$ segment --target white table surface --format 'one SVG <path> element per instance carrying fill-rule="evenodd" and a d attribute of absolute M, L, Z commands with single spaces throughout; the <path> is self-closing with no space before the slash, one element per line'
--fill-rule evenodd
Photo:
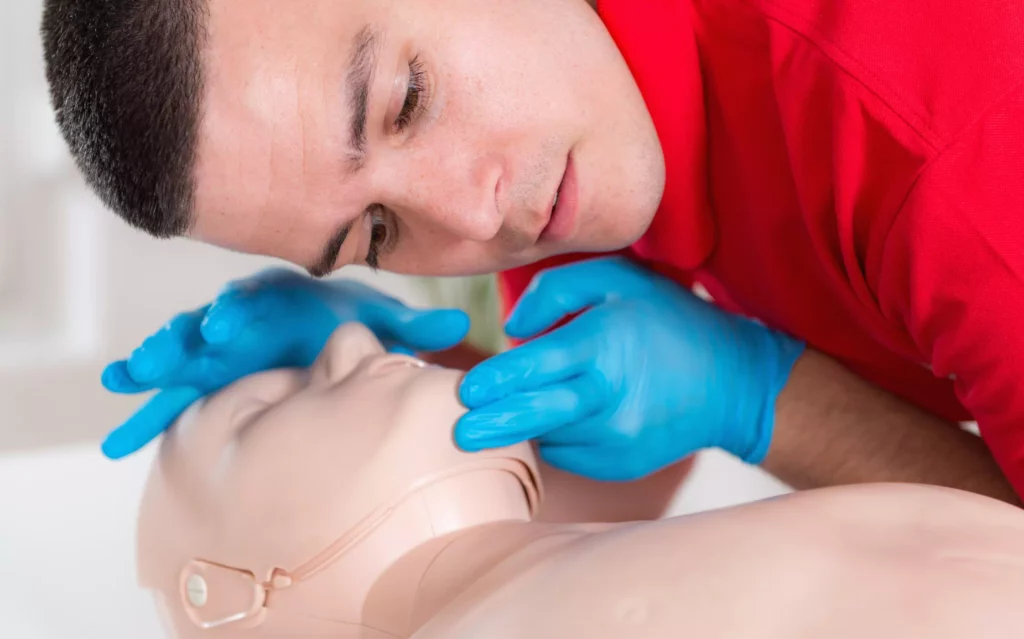
<path fill-rule="evenodd" d="M 23 639 L 156 639 L 163 635 L 149 599 L 135 586 L 134 563 L 135 516 L 154 448 L 116 464 L 100 456 L 98 445 L 50 450 L 29 454 L 0 457 L 0 637 Z"/>
<path fill-rule="evenodd" d="M 134 556 L 136 511 L 155 448 L 151 447 L 138 455 L 116 463 L 104 459 L 96 446 L 82 446 L 0 457 L 0 637 L 16 639 L 156 639 L 164 636 L 148 596 L 136 587 Z M 787 489 L 756 469 L 745 468 L 723 454 L 704 454 L 690 482 L 677 499 L 675 513 L 682 514 L 785 493 Z"/>

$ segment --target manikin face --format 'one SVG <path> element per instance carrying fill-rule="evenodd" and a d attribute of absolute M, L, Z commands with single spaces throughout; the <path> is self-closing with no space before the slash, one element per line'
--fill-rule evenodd
<path fill-rule="evenodd" d="M 350 263 L 378 265 L 389 271 L 424 274 L 468 274 L 492 272 L 567 252 L 616 250 L 636 240 L 649 224 L 660 200 L 664 179 L 663 159 L 654 127 L 629 70 L 593 7 L 586 0 L 287 0 L 210 0 L 204 111 L 198 152 L 195 238 L 235 250 L 280 257 L 322 275 Z"/>
<path fill-rule="evenodd" d="M 308 573 L 333 576 L 270 595 L 280 609 L 344 610 L 345 602 L 356 602 L 340 619 L 358 619 L 362 591 L 403 545 L 396 542 L 395 528 L 414 545 L 422 525 L 396 514 L 381 522 L 381 512 L 409 513 L 396 507 L 441 479 L 484 470 L 511 479 L 524 516 L 536 473 L 529 445 L 471 455 L 456 448 L 450 431 L 463 410 L 456 396 L 459 371 L 428 366 L 410 357 L 386 353 L 377 339 L 363 325 L 349 324 L 338 329 L 315 364 L 309 370 L 277 370 L 251 376 L 225 389 L 185 416 L 165 438 L 142 504 L 139 521 L 140 578 L 145 587 L 164 593 L 171 616 L 183 614 L 179 581 L 196 560 L 231 568 L 219 576 L 251 573 L 241 595 L 281 570 L 302 582 Z M 354 535 L 358 538 L 357 551 L 332 555 Z M 229 612 L 246 611 L 247 600 L 227 604 Z M 505 493 L 478 495 L 478 503 L 490 503 Z M 213 604 L 198 611 L 216 615 Z M 479 485 L 479 474 L 473 474 L 469 486 Z M 222 594 L 240 591 L 210 586 Z M 422 539 L 429 539 L 432 525 L 427 525 Z"/>

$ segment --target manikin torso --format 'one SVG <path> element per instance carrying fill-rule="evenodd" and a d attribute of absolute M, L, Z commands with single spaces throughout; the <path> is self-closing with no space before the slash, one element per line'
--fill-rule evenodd
<path fill-rule="evenodd" d="M 139 524 L 140 583 L 154 592 L 176 637 L 334 637 L 444 639 L 636 638 L 687 637 L 734 639 L 946 638 L 985 639 L 1019 637 L 1024 589 L 1024 512 L 985 498 L 937 488 L 875 485 L 814 491 L 700 515 L 634 523 L 566 523 L 566 518 L 582 521 L 586 510 L 540 517 L 545 498 L 540 471 L 529 445 L 468 455 L 455 448 L 450 431 L 462 410 L 456 398 L 458 371 L 423 366 L 411 358 L 386 354 L 365 327 L 342 326 L 312 369 L 258 374 L 231 386 L 185 416 L 164 440 L 143 501 Z M 600 485 L 576 484 L 580 503 L 592 503 Z"/>

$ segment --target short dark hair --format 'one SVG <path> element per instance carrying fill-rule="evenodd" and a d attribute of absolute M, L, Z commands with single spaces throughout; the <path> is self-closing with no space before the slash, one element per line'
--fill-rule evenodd
<path fill-rule="evenodd" d="M 207 8 L 204 0 L 46 0 L 41 27 L 48 84 L 58 126 L 80 170 L 104 203 L 128 223 L 158 238 L 183 235 L 190 227 L 194 197 L 194 168 L 202 99 L 202 58 L 206 36 Z"/>

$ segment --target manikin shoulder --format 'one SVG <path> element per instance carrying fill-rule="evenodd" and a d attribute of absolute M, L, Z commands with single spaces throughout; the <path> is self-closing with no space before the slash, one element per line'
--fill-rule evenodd
<path fill-rule="evenodd" d="M 1024 596 L 1024 513 L 998 502 L 949 490 L 906 486 L 869 486 L 815 491 L 703 514 L 620 526 L 600 532 L 552 541 L 519 567 L 514 556 L 415 635 L 417 639 L 589 637 L 594 638 L 697 636 L 710 639 L 788 639 L 929 636 L 967 636 L 990 639 L 1016 636 L 1019 602 Z"/>

